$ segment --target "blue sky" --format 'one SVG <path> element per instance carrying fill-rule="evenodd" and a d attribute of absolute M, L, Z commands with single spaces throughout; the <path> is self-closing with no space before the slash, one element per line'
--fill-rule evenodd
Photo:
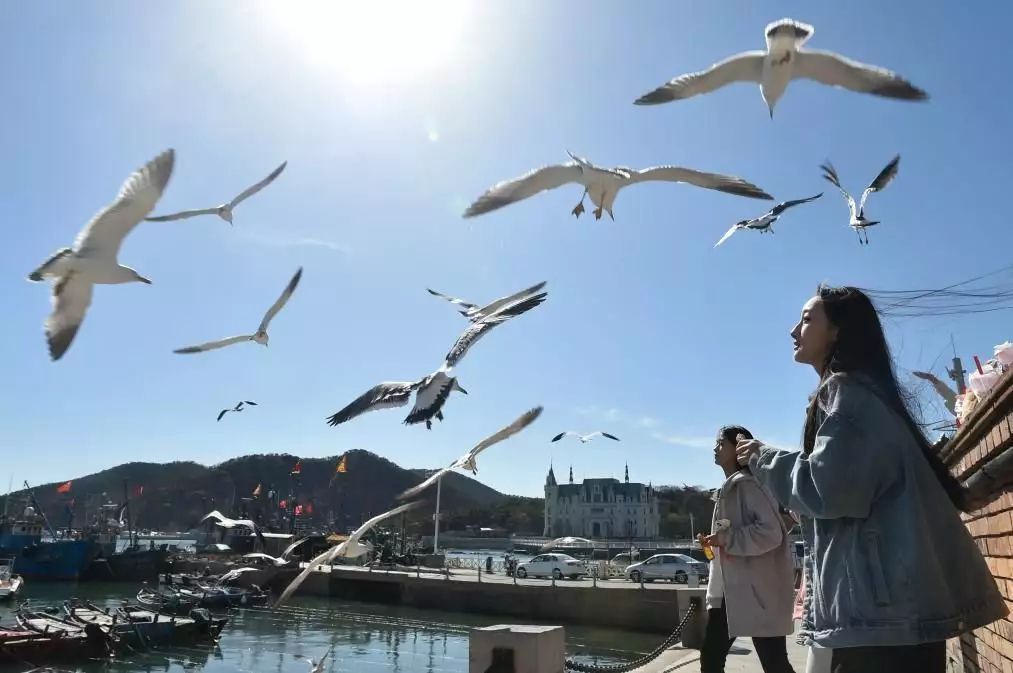
<path fill-rule="evenodd" d="M 539 496 L 550 459 L 561 476 L 572 463 L 576 477 L 621 476 L 656 484 L 717 484 L 710 448 L 718 426 L 737 421 L 773 443 L 796 443 L 814 373 L 792 362 L 788 333 L 818 281 L 896 289 L 941 286 L 1006 263 L 1013 236 L 1002 202 L 1012 141 L 1008 93 L 1007 6 L 898 3 L 638 3 L 636 12 L 622 3 L 431 3 L 427 13 L 314 10 L 308 4 L 194 2 L 10 3 L 0 5 L 0 42 L 5 88 L 0 214 L 8 240 L 0 249 L 0 286 L 6 318 L 0 336 L 1 449 L 15 483 L 66 480 L 130 460 L 216 462 L 250 452 L 290 452 L 311 458 L 364 447 L 408 467 L 438 467 L 537 403 L 546 411 L 531 429 L 482 455 L 479 479 L 506 492 Z M 237 209 L 234 228 L 213 217 L 137 227 L 119 258 L 155 283 L 98 287 L 86 321 L 65 358 L 50 363 L 40 327 L 49 309 L 48 289 L 24 277 L 113 197 L 127 174 L 169 146 L 177 150 L 176 170 L 157 211 L 217 205 L 286 159 L 290 165 L 275 184 Z M 763 48 L 763 26 L 787 15 L 816 25 L 810 45 L 894 69 L 931 94 L 928 104 L 903 103 L 795 81 L 770 119 L 756 86 L 738 84 L 704 97 L 652 108 L 633 107 L 634 98 L 678 74 L 699 69 L 740 50 Z M 581 189 L 567 187 L 473 220 L 459 213 L 490 184 L 565 158 L 566 148 L 602 164 L 640 167 L 668 163 L 742 176 L 782 199 L 827 192 L 822 200 L 788 213 L 773 236 L 738 234 L 716 251 L 711 246 L 733 222 L 763 213 L 766 203 L 680 185 L 650 184 L 626 189 L 615 203 L 616 222 L 569 215 Z M 469 395 L 454 397 L 431 432 L 401 425 L 401 409 L 371 413 L 333 430 L 323 420 L 376 382 L 420 377 L 436 368 L 465 322 L 425 287 L 484 302 L 542 280 L 549 281 L 547 303 L 485 337 L 456 370 Z M 1009 337 L 1009 316 L 1002 314 L 889 323 L 901 371 L 947 362 L 951 333 L 965 361 Z M 864 248 L 846 226 L 847 207 L 817 169 L 829 157 L 856 193 L 899 151 L 900 176 L 869 203 L 879 225 Z M 305 269 L 301 287 L 271 327 L 271 346 L 243 345 L 197 356 L 173 355 L 174 348 L 251 329 L 299 265 Z M 565 429 L 612 431 L 622 443 L 548 443 Z M 216 411 L 244 397 L 262 405 L 216 424 Z M 926 395 L 926 416 L 942 416 Z"/>

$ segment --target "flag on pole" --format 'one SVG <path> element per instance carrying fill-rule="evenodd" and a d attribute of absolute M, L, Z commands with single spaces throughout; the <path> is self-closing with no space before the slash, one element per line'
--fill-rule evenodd
<path fill-rule="evenodd" d="M 143 495 L 144 490 L 144 486 L 142 485 L 138 485 L 134 487 L 133 492 L 134 497 L 139 497 Z"/>
<path fill-rule="evenodd" d="M 347 454 L 341 457 L 337 464 L 336 469 L 336 473 L 347 473 L 348 469 L 347 468 Z"/>
<path fill-rule="evenodd" d="M 252 496 L 254 497 L 258 497 L 261 495 L 262 489 L 262 485 L 258 484 L 254 490 L 253 489 Z"/>
<path fill-rule="evenodd" d="M 289 474 L 294 475 L 300 475 L 302 467 L 301 464 L 301 459 L 299 459 Z"/>
<path fill-rule="evenodd" d="M 70 493 L 72 484 L 72 480 L 64 483 L 58 486 L 56 490 L 57 493 L 62 494 Z"/>

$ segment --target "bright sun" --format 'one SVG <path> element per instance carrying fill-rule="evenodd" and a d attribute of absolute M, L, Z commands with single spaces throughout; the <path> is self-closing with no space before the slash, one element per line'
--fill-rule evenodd
<path fill-rule="evenodd" d="M 466 0 L 289 0 L 270 0 L 263 5 L 269 29 L 276 30 L 314 62 L 334 68 L 347 79 L 359 84 L 381 83 L 393 77 L 419 76 L 445 65 L 458 48 L 469 10 Z"/>

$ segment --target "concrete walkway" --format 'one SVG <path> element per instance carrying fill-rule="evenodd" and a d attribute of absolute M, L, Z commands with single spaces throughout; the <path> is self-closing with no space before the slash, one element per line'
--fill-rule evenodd
<path fill-rule="evenodd" d="M 665 652 L 653 662 L 639 669 L 634 673 L 700 673 L 699 651 L 683 649 L 677 646 Z M 759 660 L 754 652 L 751 640 L 747 638 L 738 638 L 733 645 L 726 662 L 725 673 L 763 673 Z M 789 660 L 797 673 L 804 673 L 808 653 L 807 649 L 795 643 L 795 635 L 788 636 L 787 645 Z"/>

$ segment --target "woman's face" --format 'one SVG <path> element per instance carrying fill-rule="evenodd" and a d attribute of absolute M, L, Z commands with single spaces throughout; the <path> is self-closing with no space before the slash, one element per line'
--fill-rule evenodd
<path fill-rule="evenodd" d="M 800 320 L 792 330 L 791 335 L 794 345 L 794 358 L 796 362 L 812 365 L 819 373 L 825 364 L 837 334 L 837 328 L 831 324 L 825 312 L 823 303 L 818 296 L 814 296 L 803 306 Z"/>
<path fill-rule="evenodd" d="M 717 436 L 714 451 L 714 463 L 720 466 L 733 465 L 737 463 L 736 443 L 725 438 L 720 431 Z"/>

